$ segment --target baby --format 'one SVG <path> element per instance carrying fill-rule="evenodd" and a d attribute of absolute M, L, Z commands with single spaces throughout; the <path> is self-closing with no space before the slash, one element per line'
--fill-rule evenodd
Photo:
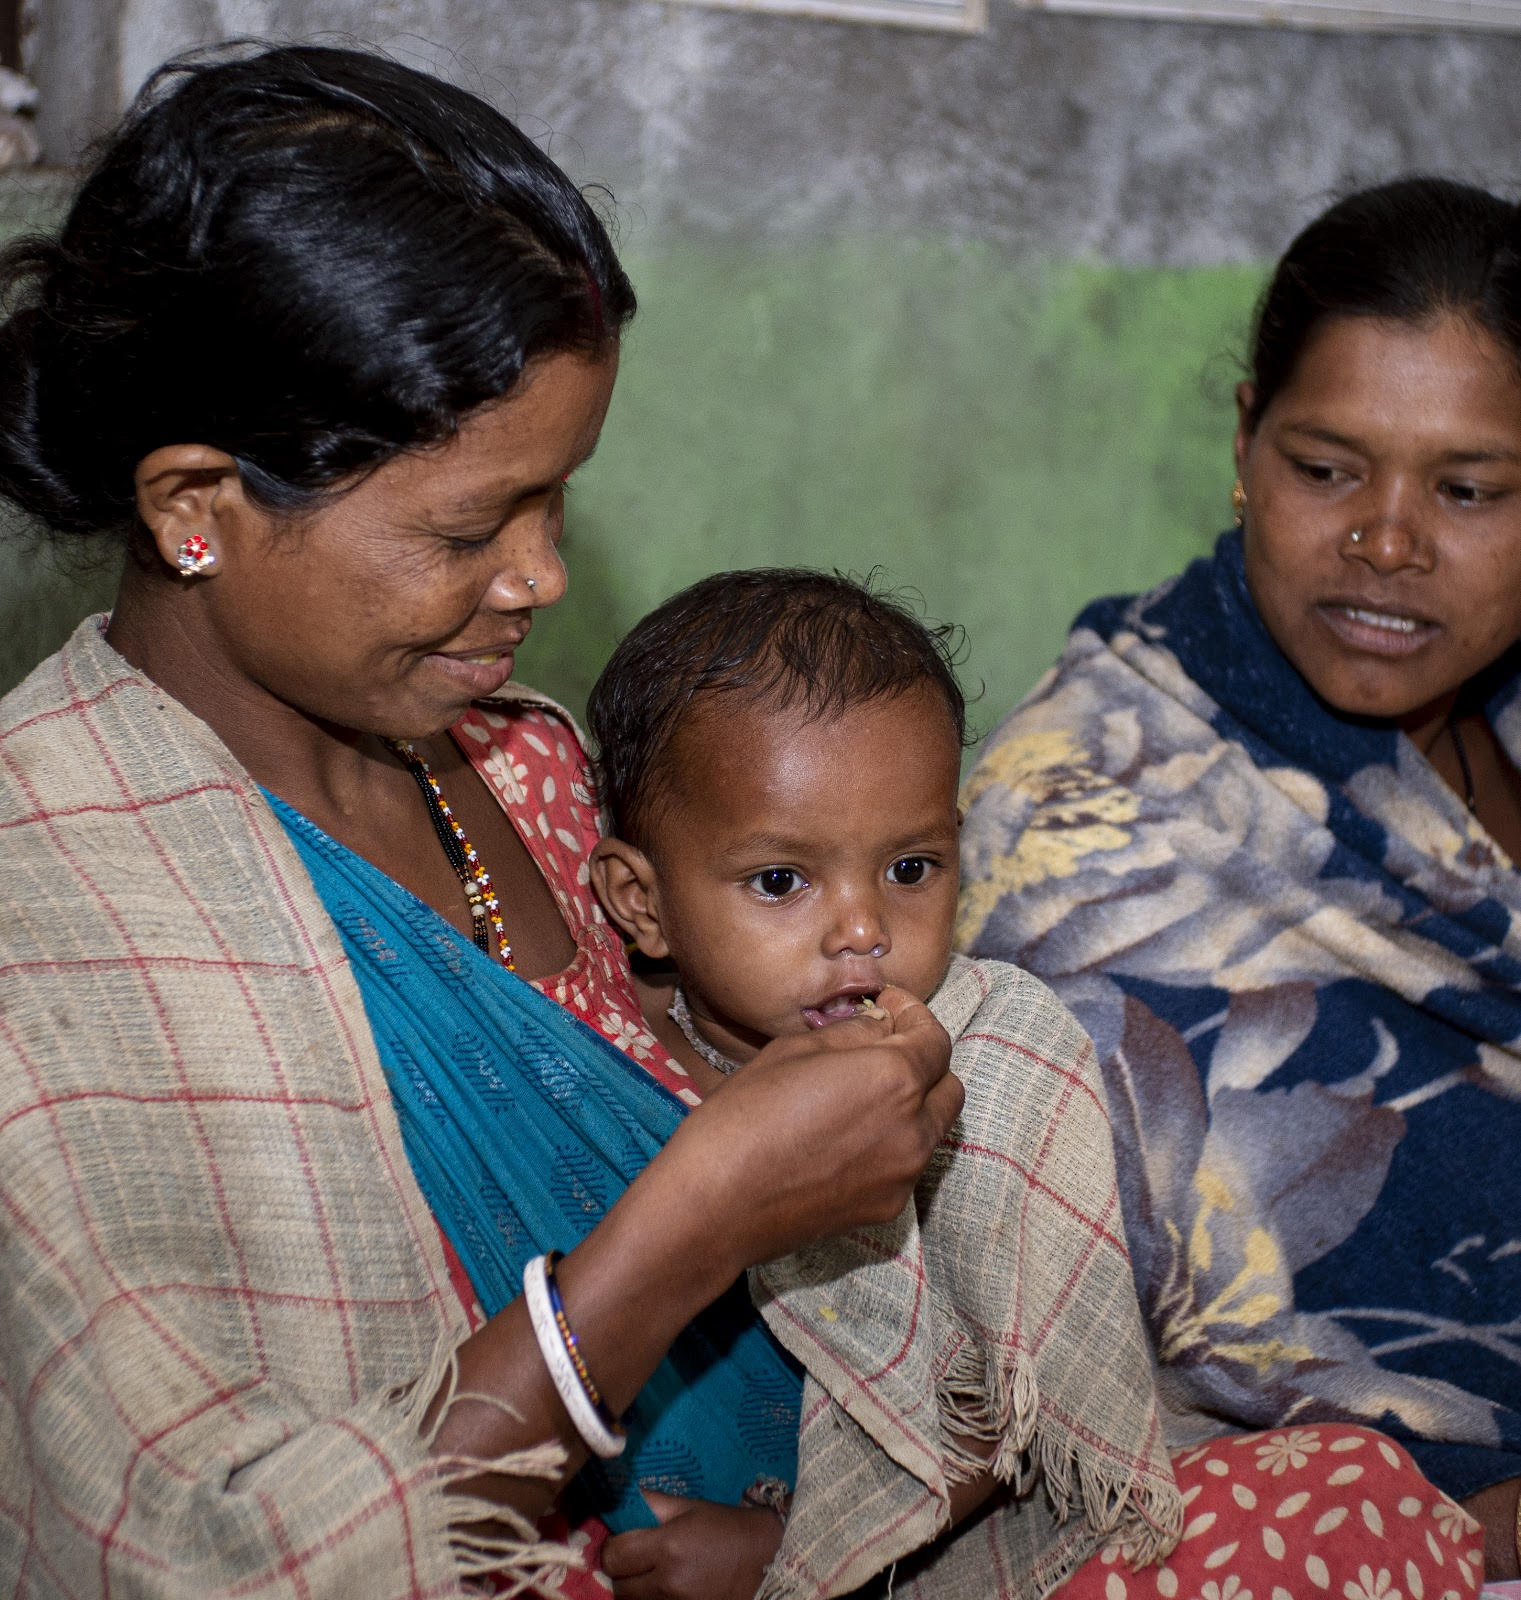
<path fill-rule="evenodd" d="M 608 832 L 592 856 L 592 879 L 606 912 L 640 954 L 648 1024 L 706 1094 L 775 1038 L 848 1023 L 892 984 L 927 1002 L 956 1041 L 951 1064 L 967 1088 L 966 1108 L 903 1217 L 758 1269 L 750 1286 L 772 1332 L 807 1369 L 795 1502 L 761 1595 L 807 1592 L 815 1576 L 839 1594 L 929 1541 L 1003 1482 L 1022 1492 L 1043 1475 L 1047 1492 L 1022 1519 L 1001 1508 L 979 1520 L 980 1551 L 962 1571 L 955 1540 L 934 1564 L 930 1594 L 984 1593 L 992 1545 L 1005 1569 L 1076 1556 L 1118 1531 L 1143 1558 L 1164 1547 L 1182 1513 L 1157 1436 L 1149 1366 L 1119 1226 L 1112 1151 L 1091 1044 L 1047 989 L 1017 968 L 951 957 L 958 886 L 958 781 L 966 715 L 946 629 L 929 629 L 898 601 L 836 574 L 767 568 L 711 576 L 665 602 L 621 641 L 588 702 Z M 662 1527 L 622 1534 L 606 1546 L 606 1571 L 650 1594 L 751 1595 L 784 1532 L 777 1518 L 647 1492 Z M 1071 1343 L 1052 1337 L 1073 1318 Z"/>
<path fill-rule="evenodd" d="M 651 1006 L 653 1030 L 703 1087 L 751 1058 L 771 1039 L 854 1016 L 889 982 L 926 1001 L 947 972 L 958 889 L 958 783 L 965 708 L 947 648 L 947 630 L 930 631 L 901 606 L 842 578 L 766 569 L 717 576 L 684 591 L 643 621 L 621 644 L 593 690 L 589 710 L 609 831 L 593 860 L 594 883 L 609 915 L 648 961 L 668 963 L 679 980 L 666 1006 Z"/>

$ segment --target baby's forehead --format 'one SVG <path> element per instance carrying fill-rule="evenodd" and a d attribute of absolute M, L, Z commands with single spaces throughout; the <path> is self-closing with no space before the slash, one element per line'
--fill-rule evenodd
<path fill-rule="evenodd" d="M 838 709 L 815 710 L 804 697 L 754 696 L 729 691 L 694 697 L 650 771 L 649 789 L 659 797 L 648 819 L 653 832 L 681 824 L 681 817 L 728 801 L 763 808 L 771 794 L 770 777 L 785 769 L 788 791 L 811 790 L 826 813 L 833 788 L 875 783 L 899 793 L 917 787 L 929 803 L 953 806 L 962 748 L 953 716 L 942 695 L 931 686 L 915 686 L 898 694 L 850 701 Z"/>
<path fill-rule="evenodd" d="M 674 726 L 660 760 L 680 760 L 695 752 L 711 751 L 720 743 L 732 746 L 747 740 L 795 746 L 806 740 L 811 745 L 847 742 L 853 735 L 869 728 L 873 742 L 948 742 L 960 755 L 960 740 L 951 710 L 940 692 L 928 683 L 895 693 L 851 699 L 838 706 L 811 703 L 802 684 L 758 695 L 739 690 L 711 691 L 693 696 Z"/>

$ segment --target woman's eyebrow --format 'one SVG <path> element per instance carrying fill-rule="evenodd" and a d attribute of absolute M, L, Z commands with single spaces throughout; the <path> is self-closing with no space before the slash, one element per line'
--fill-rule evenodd
<path fill-rule="evenodd" d="M 595 442 L 585 454 L 577 458 L 567 470 L 555 473 L 549 478 L 516 486 L 510 492 L 512 498 L 528 498 L 551 491 L 563 484 L 586 464 L 596 452 L 597 446 Z"/>
<path fill-rule="evenodd" d="M 519 500 L 551 492 L 582 467 L 595 452 L 595 446 L 565 473 L 556 473 L 546 479 L 520 482 L 503 482 L 475 492 L 465 492 L 441 505 L 439 509 L 443 515 L 466 517 L 504 508 Z"/>
<path fill-rule="evenodd" d="M 1521 462 L 1521 450 L 1496 443 L 1484 442 L 1473 448 L 1449 451 L 1442 454 L 1440 460 L 1452 463 Z M 1303 438 L 1355 451 L 1361 450 L 1366 447 L 1358 440 L 1323 426 L 1292 422 L 1284 423 L 1284 431 Z"/>
<path fill-rule="evenodd" d="M 1284 424 L 1284 432 L 1334 446 L 1354 450 L 1359 450 L 1365 447 L 1359 441 L 1336 431 L 1319 425 L 1289 421 Z"/>
<path fill-rule="evenodd" d="M 1521 452 L 1515 449 L 1498 446 L 1483 446 L 1476 449 L 1450 452 L 1442 458 L 1446 463 L 1463 464 L 1469 463 L 1480 464 L 1492 462 L 1511 463 L 1521 462 Z"/>

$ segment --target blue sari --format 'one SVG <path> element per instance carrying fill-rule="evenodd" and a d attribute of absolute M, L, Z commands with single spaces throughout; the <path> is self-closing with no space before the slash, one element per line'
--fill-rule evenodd
<path fill-rule="evenodd" d="M 568 1250 L 585 1237 L 680 1124 L 686 1108 L 598 1033 L 487 956 L 424 903 L 271 794 L 269 801 L 300 855 L 352 963 L 416 1180 L 490 1317 L 518 1295 L 525 1262 L 546 1249 Z M 794 1482 L 802 1374 L 762 1325 L 741 1282 L 683 1332 L 626 1414 L 629 1448 L 614 1462 L 589 1462 L 566 1495 L 576 1512 L 602 1518 L 615 1532 L 654 1524 L 639 1486 L 735 1504 L 758 1475 Z"/>

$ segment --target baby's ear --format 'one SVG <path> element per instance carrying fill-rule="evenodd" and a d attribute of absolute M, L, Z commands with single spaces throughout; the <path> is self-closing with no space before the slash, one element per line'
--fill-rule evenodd
<path fill-rule="evenodd" d="M 655 871 L 647 856 L 635 846 L 615 837 L 603 837 L 594 848 L 590 860 L 591 882 L 605 911 L 614 924 L 644 955 L 653 959 L 665 959 L 670 953 L 660 925 Z"/>

